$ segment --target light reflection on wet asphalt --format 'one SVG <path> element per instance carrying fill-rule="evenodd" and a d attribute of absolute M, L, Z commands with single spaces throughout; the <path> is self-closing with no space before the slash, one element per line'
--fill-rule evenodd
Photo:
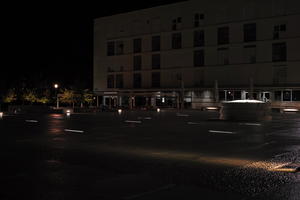
<path fill-rule="evenodd" d="M 115 177 L 123 176 L 127 174 L 135 174 L 139 177 L 149 173 L 155 177 L 154 185 L 174 183 L 176 184 L 199 185 L 209 188 L 214 191 L 237 194 L 249 198 L 262 198 L 269 197 L 275 189 L 288 191 L 287 186 L 299 181 L 298 174 L 292 174 L 273 172 L 265 170 L 285 163 L 299 162 L 300 126 L 300 114 L 274 114 L 272 122 L 227 122 L 215 120 L 219 114 L 215 112 L 185 111 L 179 113 L 170 111 L 154 112 L 131 112 L 123 111 L 122 113 L 74 114 L 69 117 L 61 114 L 39 115 L 20 115 L 4 117 L 0 122 L 1 134 L 3 138 L 0 144 L 8 151 L 2 151 L 1 156 L 8 163 L 2 167 L 11 173 L 16 175 L 4 176 L 8 181 L 20 180 L 18 173 L 27 178 L 19 182 L 24 184 L 29 181 L 33 186 L 40 189 L 31 191 L 20 189 L 20 194 L 38 195 L 42 192 L 54 194 L 53 199 L 59 199 L 61 195 L 70 198 L 85 196 L 86 192 L 106 198 L 110 198 L 111 193 L 101 196 L 96 187 L 88 188 L 88 186 L 99 180 L 119 180 Z M 58 195 L 56 186 L 47 189 L 46 184 L 57 184 L 62 186 Z M 83 187 L 82 191 L 72 195 L 70 191 L 79 186 Z M 292 199 L 297 193 L 291 193 L 290 197 L 286 194 L 284 199 Z M 82 180 L 89 182 L 86 186 L 82 186 Z M 39 180 L 43 183 L 39 186 L 34 180 Z M 26 166 L 23 170 L 17 167 L 22 165 Z M 99 186 L 107 183 L 100 181 Z M 234 199 L 236 195 L 229 195 Z M 12 190 L 8 186 L 7 191 Z M 11 156 L 15 156 L 14 160 Z"/>

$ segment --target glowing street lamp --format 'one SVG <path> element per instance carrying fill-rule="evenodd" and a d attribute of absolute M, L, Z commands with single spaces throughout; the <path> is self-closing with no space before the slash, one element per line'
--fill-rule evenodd
<path fill-rule="evenodd" d="M 54 88 L 56 89 L 56 107 L 58 110 L 59 106 L 59 101 L 58 94 L 57 90 L 59 86 L 58 84 L 54 84 Z"/>

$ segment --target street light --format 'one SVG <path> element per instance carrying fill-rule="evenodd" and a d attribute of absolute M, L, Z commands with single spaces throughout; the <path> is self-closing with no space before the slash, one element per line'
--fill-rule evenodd
<path fill-rule="evenodd" d="M 56 93 L 56 107 L 58 110 L 59 106 L 59 101 L 58 94 L 57 90 L 59 86 L 58 84 L 54 84 L 54 86 Z"/>

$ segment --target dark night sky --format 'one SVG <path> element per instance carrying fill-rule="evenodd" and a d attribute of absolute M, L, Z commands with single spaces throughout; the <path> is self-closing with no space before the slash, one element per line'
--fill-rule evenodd
<path fill-rule="evenodd" d="M 40 3 L 10 3 L 1 8 L 6 10 L 3 26 L 3 32 L 5 36 L 3 38 L 2 47 L 5 56 L 1 63 L 1 89 L 2 91 L 9 87 L 19 87 L 25 83 L 26 87 L 46 87 L 51 86 L 53 82 L 58 82 L 64 87 L 68 87 L 72 86 L 86 88 L 92 88 L 93 43 L 93 19 L 99 17 L 163 4 L 177 2 L 181 0 L 171 0 L 133 1 L 108 1 L 114 3 L 109 5 L 104 5 L 103 1 L 98 0 L 99 3 L 89 2 L 84 1 L 80 2 L 64 3 L 51 1 Z"/>

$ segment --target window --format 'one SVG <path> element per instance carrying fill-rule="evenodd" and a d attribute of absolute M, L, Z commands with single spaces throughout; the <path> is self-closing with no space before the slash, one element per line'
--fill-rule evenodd
<path fill-rule="evenodd" d="M 114 56 L 115 54 L 115 44 L 112 40 L 112 42 L 107 42 L 107 56 Z"/>
<path fill-rule="evenodd" d="M 141 74 L 134 74 L 133 77 L 133 87 L 136 88 L 141 88 L 141 83 L 142 79 L 141 78 Z"/>
<path fill-rule="evenodd" d="M 202 30 L 197 30 L 195 31 L 194 32 L 194 47 L 199 47 L 204 46 L 204 31 Z"/>
<path fill-rule="evenodd" d="M 117 41 L 116 44 L 116 55 L 120 55 L 124 54 L 124 46 L 123 41 Z"/>
<path fill-rule="evenodd" d="M 273 37 L 274 41 L 275 39 L 279 39 L 282 32 L 283 34 L 286 30 L 286 24 L 282 24 L 280 25 L 275 25 L 274 28 L 273 33 Z"/>
<path fill-rule="evenodd" d="M 153 55 L 152 56 L 152 69 L 160 69 L 161 63 L 161 61 L 160 54 L 155 54 Z"/>
<path fill-rule="evenodd" d="M 122 74 L 118 74 L 117 76 L 116 74 L 116 88 L 123 88 L 124 87 L 123 84 L 123 75 Z"/>
<path fill-rule="evenodd" d="M 204 20 L 204 14 L 196 13 L 194 16 L 194 27 L 199 27 L 201 23 L 201 20 Z"/>
<path fill-rule="evenodd" d="M 287 49 L 286 47 L 286 43 L 276 43 L 272 45 L 272 61 L 275 62 L 286 61 L 287 53 L 286 54 Z"/>
<path fill-rule="evenodd" d="M 160 72 L 153 72 L 152 75 L 152 87 L 155 88 L 159 88 L 160 86 Z"/>
<path fill-rule="evenodd" d="M 152 39 L 152 51 L 160 51 L 161 41 L 160 36 L 153 36 Z"/>
<path fill-rule="evenodd" d="M 229 27 L 220 27 L 222 28 L 218 28 L 218 43 L 219 45 L 228 44 L 229 42 Z"/>
<path fill-rule="evenodd" d="M 175 49 L 180 49 L 182 46 L 182 38 L 181 33 L 176 33 L 172 34 L 172 48 Z"/>
<path fill-rule="evenodd" d="M 220 91 L 219 94 L 219 100 L 221 101 L 225 101 L 226 100 L 225 97 L 225 91 Z"/>
<path fill-rule="evenodd" d="M 242 96 L 241 93 L 241 91 L 234 91 L 234 100 L 241 100 Z"/>
<path fill-rule="evenodd" d="M 176 18 L 178 19 L 173 19 L 172 22 L 172 30 L 174 30 L 174 31 L 180 28 L 181 28 L 182 18 L 180 17 Z"/>
<path fill-rule="evenodd" d="M 300 90 L 296 91 L 297 90 L 293 91 L 292 92 L 292 97 L 293 99 L 291 100 L 296 101 L 300 101 Z"/>
<path fill-rule="evenodd" d="M 245 63 L 256 63 L 256 45 L 246 45 L 248 46 L 244 46 L 243 52 L 244 60 Z"/>
<path fill-rule="evenodd" d="M 283 91 L 283 101 L 291 101 L 291 91 Z"/>
<path fill-rule="evenodd" d="M 107 88 L 114 88 L 114 75 L 108 75 L 107 78 Z"/>
<path fill-rule="evenodd" d="M 196 50 L 198 51 L 194 51 L 194 66 L 197 67 L 204 66 L 204 50 Z"/>
<path fill-rule="evenodd" d="M 134 39 L 133 41 L 134 53 L 140 53 L 142 50 L 142 41 L 139 37 L 138 39 Z"/>
<path fill-rule="evenodd" d="M 137 71 L 135 70 L 141 70 L 142 64 L 142 57 L 140 56 L 134 56 L 133 69 L 133 70 Z"/>
<path fill-rule="evenodd" d="M 244 27 L 244 42 L 249 42 L 256 41 L 256 23 L 252 23 L 250 24 L 245 24 Z"/>
<path fill-rule="evenodd" d="M 274 93 L 274 97 L 275 101 L 282 101 L 282 91 L 275 91 Z"/>
<path fill-rule="evenodd" d="M 229 63 L 229 52 L 228 48 L 218 48 L 218 64 L 221 65 L 228 65 Z"/>

